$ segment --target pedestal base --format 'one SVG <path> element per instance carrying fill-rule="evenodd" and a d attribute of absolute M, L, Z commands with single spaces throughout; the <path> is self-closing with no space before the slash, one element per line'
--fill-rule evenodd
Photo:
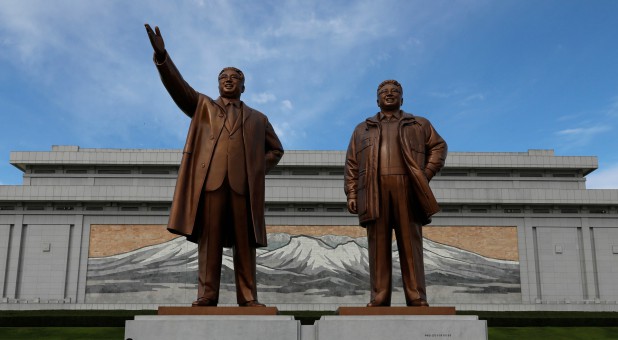
<path fill-rule="evenodd" d="M 355 315 L 343 316 L 324 316 L 315 324 L 315 339 L 324 340 L 387 340 L 446 339 L 450 340 L 461 339 L 487 339 L 487 330 L 486 321 L 478 320 L 478 316 L 434 315 Z"/>
<path fill-rule="evenodd" d="M 168 340 L 172 339 L 193 340 L 203 340 L 207 339 L 226 340 L 300 339 L 300 322 L 295 320 L 293 316 L 275 315 L 158 315 L 156 316 L 135 316 L 135 320 L 126 321 L 125 332 L 125 340 Z"/>
<path fill-rule="evenodd" d="M 479 321 L 477 316 L 457 316 L 453 307 L 421 307 L 417 308 L 405 307 L 339 307 L 337 316 L 324 316 L 313 325 L 301 326 L 299 321 L 294 320 L 294 316 L 277 315 L 277 309 L 273 307 L 160 307 L 158 316 L 136 316 L 135 320 L 127 321 L 125 329 L 125 340 L 167 340 L 171 339 L 196 340 L 212 339 L 221 340 L 256 340 L 260 339 L 303 340 L 355 340 L 446 339 L 450 340 L 461 339 L 487 339 L 486 321 Z"/>

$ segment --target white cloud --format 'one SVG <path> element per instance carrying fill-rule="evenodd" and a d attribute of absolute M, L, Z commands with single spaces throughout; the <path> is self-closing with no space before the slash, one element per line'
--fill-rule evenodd
<path fill-rule="evenodd" d="M 268 103 L 276 100 L 276 96 L 274 94 L 267 92 L 261 92 L 263 93 L 252 94 L 251 97 L 251 101 L 260 104 Z"/>
<path fill-rule="evenodd" d="M 307 138 L 307 131 L 305 130 L 303 125 L 298 125 L 293 122 L 286 121 L 278 123 L 273 123 L 273 127 L 278 136 L 283 144 L 284 148 L 289 149 L 299 149 L 299 141 Z"/>
<path fill-rule="evenodd" d="M 618 96 L 617 96 L 612 99 L 612 100 L 607 111 L 607 115 L 611 117 L 618 117 Z"/>
<path fill-rule="evenodd" d="M 283 100 L 282 102 L 281 100 L 281 105 L 284 110 L 291 110 L 293 109 L 293 105 L 291 101 L 289 100 Z"/>
<path fill-rule="evenodd" d="M 273 128 L 278 137 L 282 140 L 284 140 L 284 137 L 286 137 L 284 126 L 285 123 L 280 124 L 274 123 L 272 123 Z"/>
<path fill-rule="evenodd" d="M 312 40 L 337 42 L 338 44 L 349 45 L 355 44 L 360 40 L 371 39 L 390 26 L 376 19 L 388 13 L 388 11 L 377 12 L 377 8 L 384 8 L 381 4 L 377 4 L 373 1 L 358 1 L 353 3 L 339 4 L 335 3 L 327 4 L 322 4 L 318 7 L 311 2 L 286 2 L 278 9 L 288 15 L 281 16 L 282 20 L 266 33 L 276 38 L 291 38 L 303 41 Z M 391 32 L 395 29 L 390 28 Z"/>
<path fill-rule="evenodd" d="M 561 146 L 564 150 L 579 149 L 577 148 L 587 147 L 593 144 L 597 141 L 602 141 L 605 137 L 607 132 L 612 130 L 611 125 L 593 125 L 595 126 L 570 128 L 561 130 L 554 133 L 559 139 L 554 143 Z M 585 122 L 581 124 L 585 126 Z"/>
<path fill-rule="evenodd" d="M 596 134 L 606 132 L 612 129 L 608 126 L 592 126 L 594 127 L 565 129 L 557 132 L 558 135 L 569 136 L 587 137 L 592 136 Z"/>
<path fill-rule="evenodd" d="M 569 129 L 564 129 L 555 133 L 562 139 L 558 143 L 563 146 L 567 150 L 572 148 L 576 148 L 588 145 L 596 139 L 601 137 L 605 133 L 612 130 L 612 127 L 609 125 L 596 125 L 598 126 L 582 127 L 575 128 Z"/>
<path fill-rule="evenodd" d="M 614 164 L 605 168 L 599 169 L 595 171 L 586 177 L 586 187 L 589 189 L 618 189 L 618 164 Z"/>
<path fill-rule="evenodd" d="M 70 127 L 74 132 L 73 138 L 76 143 L 89 143 L 97 145 L 112 138 L 114 143 L 128 142 L 140 134 L 136 131 L 146 126 L 157 129 L 161 137 L 183 140 L 185 122 L 164 109 L 169 100 L 161 86 L 152 63 L 150 46 L 143 26 L 143 19 L 136 19 L 136 5 L 94 1 L 82 4 L 71 1 L 59 1 L 53 2 L 29 0 L 8 2 L 0 8 L 0 31 L 6 32 L 11 38 L 0 59 L 4 59 L 28 78 L 48 98 L 52 98 L 57 109 L 50 126 L 62 120 L 71 122 Z"/>
<path fill-rule="evenodd" d="M 563 115 L 558 117 L 557 120 L 558 121 L 560 122 L 569 121 L 575 120 L 580 118 L 580 115 L 576 114 L 566 114 L 568 115 Z"/>
<path fill-rule="evenodd" d="M 554 137 L 557 137 L 555 143 L 565 150 L 597 150 L 604 147 L 609 143 L 613 143 L 612 133 L 615 125 L 615 114 L 618 118 L 618 96 L 609 101 L 609 105 L 605 105 L 601 108 L 592 108 L 556 117 L 556 122 L 564 128 L 554 132 Z"/>
<path fill-rule="evenodd" d="M 389 0 L 337 1 L 317 4 L 313 2 L 270 0 L 253 3 L 237 1 L 189 1 L 178 4 L 162 0 L 123 2 L 92 0 L 87 2 L 30 0 L 5 2 L 0 8 L 0 61 L 19 72 L 54 104 L 56 110 L 41 113 L 40 118 L 51 126 L 63 122 L 73 134 L 62 137 L 68 143 L 107 147 L 114 145 L 129 147 L 137 144 L 154 147 L 183 144 L 188 121 L 176 107 L 161 84 L 152 60 L 152 51 L 143 26 L 145 22 L 160 27 L 169 52 L 187 82 L 204 94 L 217 96 L 216 76 L 222 67 L 233 65 L 244 70 L 247 78 L 247 96 L 273 121 L 284 127 L 289 141 L 297 147 L 308 147 L 307 133 L 289 128 L 317 129 L 337 111 L 341 118 L 349 113 L 369 115 L 375 108 L 372 83 L 367 110 L 350 90 L 386 63 L 393 63 L 399 53 L 407 53 L 406 67 L 416 63 L 417 49 L 447 27 L 454 25 L 453 16 L 462 15 L 459 6 L 430 5 L 412 2 L 404 4 Z M 404 69 L 396 65 L 389 65 L 390 69 Z M 346 111 L 338 109 L 345 101 Z"/>
<path fill-rule="evenodd" d="M 482 93 L 476 93 L 468 96 L 464 99 L 465 104 L 466 103 L 470 101 L 480 101 L 485 100 L 485 95 Z"/>

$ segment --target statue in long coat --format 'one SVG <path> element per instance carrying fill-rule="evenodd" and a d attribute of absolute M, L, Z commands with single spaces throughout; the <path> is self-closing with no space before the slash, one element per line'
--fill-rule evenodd
<path fill-rule="evenodd" d="M 256 276 L 256 247 L 267 246 L 267 241 L 264 216 L 265 176 L 279 161 L 284 153 L 282 145 L 268 119 L 265 115 L 243 103 L 239 98 L 244 91 L 244 74 L 239 69 L 232 67 L 223 68 L 218 77 L 220 97 L 215 99 L 194 90 L 183 78 L 168 54 L 158 27 L 153 31 L 147 23 L 146 29 L 154 50 L 154 61 L 165 87 L 177 105 L 191 120 L 183 153 L 167 228 L 170 232 L 185 236 L 190 241 L 198 244 L 198 298 L 192 306 L 216 306 L 218 302 L 221 273 L 222 247 L 233 247 L 233 256 L 238 305 L 254 307 L 265 306 L 257 301 Z"/>

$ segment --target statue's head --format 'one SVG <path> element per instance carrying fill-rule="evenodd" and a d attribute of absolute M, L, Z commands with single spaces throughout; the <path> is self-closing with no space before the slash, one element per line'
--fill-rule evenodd
<path fill-rule="evenodd" d="M 241 95 L 245 89 L 244 83 L 245 79 L 243 72 L 239 69 L 234 67 L 225 67 L 220 73 L 218 77 L 219 89 L 220 95 L 223 97 L 233 99 L 239 99 Z"/>
<path fill-rule="evenodd" d="M 378 86 L 377 91 L 377 103 L 379 107 L 383 110 L 398 110 L 403 103 L 403 90 L 401 85 L 398 81 L 394 80 L 385 80 Z"/>

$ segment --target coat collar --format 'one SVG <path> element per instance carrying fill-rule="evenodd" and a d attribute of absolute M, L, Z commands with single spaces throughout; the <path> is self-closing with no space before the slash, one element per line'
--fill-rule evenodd
<path fill-rule="evenodd" d="M 213 101 L 216 104 L 224 111 L 225 111 L 225 104 L 222 97 L 218 97 L 217 99 Z"/>
<path fill-rule="evenodd" d="M 253 109 L 247 105 L 241 100 L 240 103 L 241 103 L 241 107 L 243 111 L 243 121 L 246 121 L 253 111 Z M 225 103 L 222 97 L 218 97 L 217 99 L 213 101 L 224 113 L 226 111 L 225 107 Z"/>
<path fill-rule="evenodd" d="M 401 121 L 416 123 L 420 125 L 420 123 L 415 117 L 415 116 L 402 110 L 400 112 L 402 116 L 401 117 Z M 372 116 L 366 119 L 366 122 L 369 124 L 375 125 L 379 124 L 380 112 L 379 112 Z"/>

